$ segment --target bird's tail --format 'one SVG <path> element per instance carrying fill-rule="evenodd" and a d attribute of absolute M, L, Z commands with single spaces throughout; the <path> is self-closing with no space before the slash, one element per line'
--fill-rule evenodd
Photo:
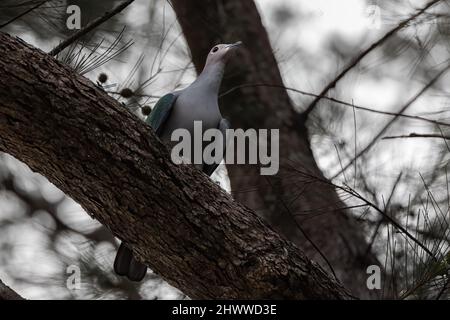
<path fill-rule="evenodd" d="M 122 242 L 119 248 L 115 258 L 114 265 L 114 269 L 115 273 L 121 276 L 126 276 L 129 280 L 138 282 L 142 280 L 145 276 L 147 271 L 147 266 L 143 264 L 136 260 L 133 256 L 133 252 Z"/>

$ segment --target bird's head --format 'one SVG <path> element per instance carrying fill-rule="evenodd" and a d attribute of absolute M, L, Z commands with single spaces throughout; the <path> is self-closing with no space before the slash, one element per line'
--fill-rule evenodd
<path fill-rule="evenodd" d="M 215 64 L 220 62 L 225 64 L 227 61 L 229 57 L 235 50 L 238 47 L 243 43 L 240 41 L 237 42 L 232 44 L 219 44 L 214 46 L 210 51 L 207 58 L 205 66 Z"/>

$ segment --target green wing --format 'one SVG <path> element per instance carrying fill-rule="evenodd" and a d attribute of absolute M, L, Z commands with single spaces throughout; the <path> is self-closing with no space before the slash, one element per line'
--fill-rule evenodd
<path fill-rule="evenodd" d="M 155 131 L 158 136 L 161 135 L 164 125 L 170 114 L 175 103 L 177 97 L 178 96 L 172 93 L 169 93 L 160 98 L 152 110 L 150 114 L 147 118 L 146 121 Z"/>

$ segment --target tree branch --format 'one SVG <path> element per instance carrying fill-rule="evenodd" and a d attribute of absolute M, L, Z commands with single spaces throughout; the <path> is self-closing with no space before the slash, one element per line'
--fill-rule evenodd
<path fill-rule="evenodd" d="M 95 85 L 51 57 L 19 40 L 0 33 L 0 130 L 0 150 L 11 154 L 45 176 L 121 239 L 131 245 L 139 258 L 168 282 L 193 298 L 234 298 L 347 299 L 351 298 L 347 291 L 291 243 L 282 238 L 251 210 L 233 201 L 231 197 L 199 171 L 191 166 L 177 166 L 170 161 L 167 150 L 150 128 Z"/>
<path fill-rule="evenodd" d="M 102 16 L 92 21 L 87 25 L 62 42 L 48 53 L 49 55 L 56 56 L 66 48 L 79 39 L 88 33 L 114 16 L 122 11 L 131 4 L 135 0 L 127 0 L 119 5 L 110 12 L 107 12 Z"/>
<path fill-rule="evenodd" d="M 227 91 L 237 86 L 249 84 L 268 83 L 285 87 L 273 52 L 268 35 L 254 1 L 229 0 L 225 1 L 207 0 L 172 0 L 171 4 L 176 14 L 191 53 L 193 63 L 198 73 L 202 70 L 209 51 L 216 43 L 231 43 L 240 40 L 244 45 L 236 52 L 236 56 L 228 62 L 221 88 L 221 92 L 228 92 L 220 98 L 220 109 L 235 128 L 279 129 L 279 171 L 276 176 L 266 177 L 259 175 L 258 166 L 244 165 L 226 165 L 235 198 L 261 215 L 282 235 L 292 241 L 310 257 L 326 268 L 328 263 L 323 259 L 324 255 L 343 284 L 356 295 L 365 298 L 374 297 L 377 293 L 373 290 L 368 290 L 366 284 L 367 275 L 366 270 L 368 265 L 379 263 L 374 254 L 363 257 L 367 247 L 363 229 L 353 217 L 344 210 L 336 212 L 332 209 L 344 206 L 334 189 L 323 184 L 306 184 L 294 175 L 289 165 L 302 166 L 315 175 L 323 177 L 323 173 L 318 167 L 313 155 L 310 144 L 308 130 L 305 123 L 300 124 L 296 121 L 298 114 L 286 90 L 269 90 L 264 86 L 247 86 L 231 91 Z M 294 214 L 303 210 L 310 210 L 316 212 L 307 219 Z M 316 213 L 323 207 L 330 208 L 327 212 Z M 288 210 L 284 203 L 289 203 Z"/>
<path fill-rule="evenodd" d="M 23 300 L 24 298 L 14 291 L 0 280 L 0 300 Z"/>
<path fill-rule="evenodd" d="M 386 136 L 381 139 L 384 140 L 390 139 L 409 138 L 437 138 L 441 139 L 450 140 L 450 136 L 444 136 L 446 135 L 436 133 L 432 134 L 411 133 L 407 135 L 390 136 Z"/>
<path fill-rule="evenodd" d="M 403 113 L 384 111 L 378 110 L 337 99 L 332 97 L 322 96 L 291 87 L 286 87 L 282 85 L 258 83 L 256 84 L 245 84 L 236 86 L 220 94 L 220 98 L 225 96 L 230 93 L 242 88 L 251 87 L 263 87 L 280 89 L 294 92 L 302 95 L 324 99 L 341 105 L 350 108 L 368 112 L 372 113 L 385 115 L 387 116 L 400 117 L 414 120 L 427 122 L 435 125 L 446 126 L 446 127 L 450 126 L 450 123 L 445 122 L 431 119 L 416 115 L 402 114 Z"/>
<path fill-rule="evenodd" d="M 345 166 L 332 176 L 331 180 L 332 180 L 339 176 L 343 172 L 347 170 L 355 161 L 365 153 L 371 149 L 375 144 L 386 132 L 395 122 L 400 116 L 396 115 L 387 123 L 363 149 L 358 152 L 352 160 L 348 162 Z M 450 65 L 448 65 L 441 70 L 418 92 L 405 103 L 397 113 L 402 114 L 423 95 L 427 91 L 444 75 L 449 71 Z"/>
<path fill-rule="evenodd" d="M 40 7 L 47 2 L 49 1 L 47 0 L 40 2 L 16 16 L 11 19 L 8 21 L 2 24 L 0 24 L 0 29 L 1 29 L 17 20 L 31 12 L 36 9 Z"/>
<path fill-rule="evenodd" d="M 381 38 L 377 41 L 373 43 L 367 48 L 352 59 L 345 67 L 319 94 L 308 106 L 302 114 L 303 119 L 307 118 L 310 113 L 321 99 L 323 97 L 327 94 L 330 89 L 334 88 L 341 79 L 352 69 L 366 56 L 375 49 L 385 43 L 388 39 L 399 31 L 406 27 L 409 23 L 413 21 L 425 12 L 436 4 L 442 0 L 431 0 L 422 8 L 417 12 L 406 19 L 402 21 L 395 27 L 390 30 Z"/>

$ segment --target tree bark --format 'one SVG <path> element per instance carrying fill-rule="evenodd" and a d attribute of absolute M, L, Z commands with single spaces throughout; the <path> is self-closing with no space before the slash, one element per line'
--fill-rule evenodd
<path fill-rule="evenodd" d="M 177 166 L 170 161 L 168 151 L 149 127 L 91 82 L 77 74 L 48 55 L 6 34 L 0 34 L 0 150 L 9 153 L 43 175 L 82 206 L 90 214 L 110 229 L 113 234 L 131 245 L 140 259 L 171 284 L 193 298 L 231 298 L 346 299 L 351 297 L 345 289 L 319 266 L 311 261 L 292 243 L 282 238 L 251 210 L 235 202 L 215 184 L 199 171 L 189 165 Z"/>
<path fill-rule="evenodd" d="M 0 300 L 23 300 L 23 299 L 19 294 L 14 291 L 0 280 Z"/>
<path fill-rule="evenodd" d="M 327 267 L 325 261 L 317 249 L 311 244 L 314 243 L 329 261 L 338 276 L 347 288 L 360 297 L 373 297 L 375 293 L 366 288 L 366 268 L 372 264 L 379 264 L 374 255 L 366 252 L 368 246 L 361 226 L 343 209 L 345 205 L 339 198 L 334 188 L 314 180 L 302 178 L 292 170 L 293 166 L 323 180 L 323 174 L 317 166 L 310 147 L 307 127 L 304 121 L 295 110 L 286 90 L 261 86 L 250 87 L 246 86 L 223 96 L 220 102 L 222 112 L 229 118 L 233 127 L 242 128 L 276 128 L 280 130 L 280 170 L 278 175 L 270 179 L 259 174 L 259 167 L 227 165 L 232 189 L 235 199 L 253 209 L 266 218 L 275 229 L 303 249 L 307 256 Z M 243 84 L 269 84 L 282 86 L 283 82 L 266 32 L 254 2 L 250 0 L 207 0 L 203 1 L 187 0 L 173 0 L 172 4 L 191 51 L 192 59 L 198 73 L 202 70 L 207 55 L 212 46 L 218 43 L 232 43 L 239 40 L 243 41 L 243 46 L 237 54 L 237 58 L 231 60 L 222 85 L 222 93 Z"/>

